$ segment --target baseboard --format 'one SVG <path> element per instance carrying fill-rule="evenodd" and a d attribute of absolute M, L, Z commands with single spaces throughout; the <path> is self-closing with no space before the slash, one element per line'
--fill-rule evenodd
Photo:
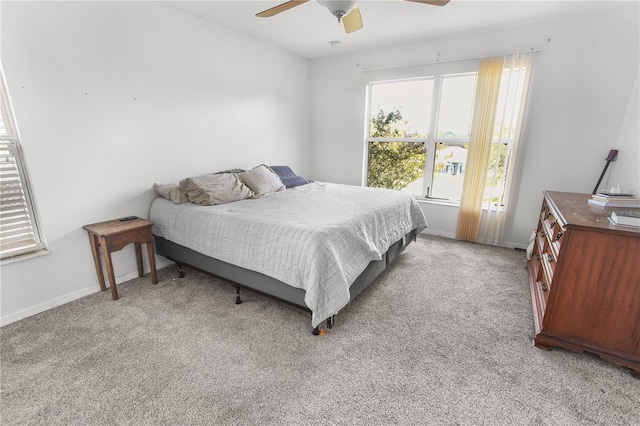
<path fill-rule="evenodd" d="M 5 316 L 0 317 L 0 327 L 1 327 L 59 306 L 81 298 L 100 291 L 99 283 L 88 287 L 84 288 L 42 303 Z M 134 271 L 129 273 L 116 277 L 116 284 L 119 285 L 130 280 L 138 277 L 138 272 Z M 163 260 L 156 263 L 156 269 L 159 270 L 174 264 L 174 262 L 167 260 Z M 150 273 L 149 267 L 144 274 Z"/>
<path fill-rule="evenodd" d="M 421 234 L 425 234 L 433 236 L 439 236 L 452 239 L 456 239 L 455 233 L 444 232 L 440 231 L 433 231 L 428 228 L 421 232 Z M 506 241 L 498 246 L 502 247 L 515 249 L 526 250 L 527 246 L 520 243 L 516 243 Z M 487 244 L 481 241 L 476 242 L 482 244 Z"/>
<path fill-rule="evenodd" d="M 455 233 L 454 233 L 439 231 L 429 230 L 431 229 L 427 228 L 422 231 L 421 230 L 421 234 L 425 234 L 435 236 L 439 236 L 452 239 L 455 239 Z"/>

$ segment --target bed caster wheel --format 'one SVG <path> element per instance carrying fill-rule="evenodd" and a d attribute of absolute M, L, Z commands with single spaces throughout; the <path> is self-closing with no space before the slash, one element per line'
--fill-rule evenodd
<path fill-rule="evenodd" d="M 184 278 L 185 276 L 184 272 L 183 267 L 181 264 L 177 264 L 178 270 L 178 277 L 180 278 Z"/>

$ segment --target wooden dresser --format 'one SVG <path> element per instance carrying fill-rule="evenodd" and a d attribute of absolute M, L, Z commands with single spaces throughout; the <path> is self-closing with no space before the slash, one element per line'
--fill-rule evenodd
<path fill-rule="evenodd" d="M 604 360 L 630 368 L 636 378 L 640 378 L 640 229 L 613 225 L 608 219 L 604 208 L 587 204 L 590 195 L 545 191 L 537 229 L 533 253 L 528 264 L 536 335 L 534 339 L 535 346 L 548 350 L 556 346 L 575 352 L 585 351 L 597 354 Z"/>

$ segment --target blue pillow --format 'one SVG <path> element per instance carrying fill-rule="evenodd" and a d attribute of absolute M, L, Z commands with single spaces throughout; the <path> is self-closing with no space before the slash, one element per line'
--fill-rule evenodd
<path fill-rule="evenodd" d="M 297 175 L 292 171 L 290 167 L 286 166 L 269 166 L 280 178 L 283 183 L 287 189 L 306 184 L 309 182 L 302 177 Z"/>

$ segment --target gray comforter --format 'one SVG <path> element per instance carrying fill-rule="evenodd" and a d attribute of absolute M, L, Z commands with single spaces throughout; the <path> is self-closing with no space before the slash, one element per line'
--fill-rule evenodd
<path fill-rule="evenodd" d="M 396 191 L 317 182 L 313 182 L 278 194 L 256 199 L 250 199 L 212 206 L 200 206 L 189 203 L 178 205 L 160 197 L 152 202 L 150 218 L 155 223 L 154 234 L 208 256 L 267 275 L 288 284 L 306 290 L 305 302 L 312 312 L 312 327 L 316 326 L 326 318 L 336 313 L 350 301 L 349 287 L 372 260 L 379 260 L 392 244 L 402 239 L 411 230 L 421 231 L 427 226 L 423 213 L 415 199 L 406 193 Z"/>

